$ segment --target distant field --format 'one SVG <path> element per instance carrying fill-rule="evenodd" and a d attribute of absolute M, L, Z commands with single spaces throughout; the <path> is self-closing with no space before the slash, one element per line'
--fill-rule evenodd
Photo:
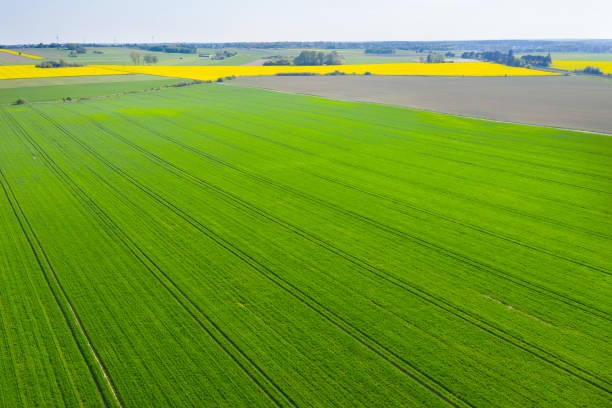
<path fill-rule="evenodd" d="M 86 76 L 51 77 L 39 78 L 13 79 L 0 80 L 0 89 L 7 88 L 14 88 L 35 87 L 57 85 L 71 85 L 82 84 L 136 81 L 156 80 L 165 79 L 157 76 L 142 74 L 126 74 L 122 75 L 108 75 Z"/>
<path fill-rule="evenodd" d="M 243 85 L 287 92 L 313 95 L 343 100 L 373 102 L 497 120 L 593 131 L 612 134 L 612 81 L 588 77 L 569 76 L 480 78 L 371 76 L 269 77 L 239 77 L 228 84 Z"/>
<path fill-rule="evenodd" d="M 29 65 L 40 62 L 46 58 L 47 56 L 37 51 L 39 50 L 27 49 L 9 49 L 11 50 L 0 51 L 0 67 L 4 65 Z M 35 58 L 30 58 L 19 54 L 21 52 L 30 55 Z"/>
<path fill-rule="evenodd" d="M 157 56 L 159 61 L 158 64 L 165 65 L 240 65 L 257 59 L 269 54 L 263 51 L 241 49 L 237 51 L 239 55 L 219 61 L 206 58 L 199 57 L 199 53 L 213 53 L 214 55 L 215 50 L 209 49 L 200 49 L 197 54 L 183 54 L 156 52 L 147 51 L 134 48 L 118 47 L 88 47 L 86 54 L 80 54 L 76 57 L 70 57 L 68 50 L 47 49 L 49 48 L 40 49 L 32 48 L 17 50 L 27 52 L 45 57 L 45 60 L 54 60 L 63 59 L 66 61 L 89 65 L 132 65 L 133 62 L 130 56 L 130 52 L 138 52 L 142 56 L 146 54 L 151 54 Z M 3 53 L 0 52 L 0 65 L 26 64 L 32 64 L 32 60 L 25 58 L 10 59 L 1 57 Z M 93 53 L 95 51 L 102 52 L 102 54 Z"/>
<path fill-rule="evenodd" d="M 523 68 L 518 68 L 483 62 L 465 63 L 427 64 L 421 63 L 388 64 L 347 65 L 327 66 L 260 66 L 196 67 L 164 66 L 109 66 L 108 68 L 128 72 L 135 72 L 153 75 L 166 76 L 204 80 L 215 80 L 220 77 L 233 76 L 275 75 L 279 73 L 308 73 L 325 74 L 337 71 L 349 74 L 362 75 L 366 73 L 381 75 L 464 76 L 544 76 L 557 75 L 553 73 Z"/>
<path fill-rule="evenodd" d="M 44 58 L 36 55 L 28 54 L 27 53 L 16 50 L 2 49 L 0 49 L 0 53 L 16 55 L 16 56 L 37 60 L 43 59 Z"/>
<path fill-rule="evenodd" d="M 420 58 L 424 54 L 417 54 L 416 52 L 404 50 L 396 50 L 395 54 L 386 55 L 372 54 L 366 54 L 363 49 L 310 50 L 298 49 L 281 49 L 277 50 L 269 50 L 268 55 L 292 56 L 296 56 L 302 51 L 314 51 L 327 52 L 336 51 L 343 57 L 346 64 L 354 65 L 361 64 L 373 64 L 404 63 L 420 62 Z"/>
<path fill-rule="evenodd" d="M 303 49 L 262 49 L 226 48 L 239 54 L 221 61 L 198 57 L 200 53 L 210 53 L 214 55 L 215 49 L 198 49 L 198 54 L 177 54 L 157 52 L 151 52 L 134 48 L 120 47 L 87 47 L 87 54 L 80 54 L 76 57 L 69 57 L 69 50 L 61 50 L 45 48 L 24 48 L 9 51 L 20 52 L 50 60 L 62 59 L 83 64 L 96 65 L 129 65 L 133 64 L 129 54 L 134 51 L 143 54 L 152 54 L 158 57 L 160 65 L 222 65 L 242 65 L 256 60 L 266 56 L 276 55 L 283 56 L 297 56 Z M 364 49 L 336 49 L 344 58 L 346 64 L 367 64 L 419 62 L 419 58 L 428 54 L 406 50 L 396 50 L 395 54 L 387 55 L 365 54 Z M 612 61 L 612 53 L 551 53 L 553 60 L 568 61 Z M 8 54 L 0 51 L 0 65 L 31 64 L 33 59 Z M 460 56 L 462 51 L 455 51 L 456 56 Z M 540 55 L 547 55 L 547 53 L 530 53 Z M 94 50 L 104 54 L 95 54 Z M 335 50 L 318 50 L 328 52 Z"/>
<path fill-rule="evenodd" d="M 274 75 L 278 73 L 307 73 L 326 74 L 338 71 L 343 73 L 362 75 L 368 73 L 382 75 L 482 76 L 548 76 L 557 74 L 543 71 L 512 67 L 484 62 L 431 64 L 417 63 L 389 64 L 343 65 L 319 66 L 170 66 L 150 65 L 146 66 L 100 65 L 89 65 L 84 67 L 66 68 L 37 68 L 33 65 L 0 66 L 0 79 L 10 79 L 63 76 L 132 74 L 137 73 L 178 78 L 205 80 L 216 80 L 224 77 L 233 76 Z"/>
<path fill-rule="evenodd" d="M 378 64 L 401 63 L 416 63 L 420 62 L 419 56 L 394 56 L 372 55 L 349 55 L 345 57 L 345 64 Z"/>
<path fill-rule="evenodd" d="M 38 68 L 33 65 L 10 65 L 8 66 L 0 66 L 0 80 L 11 79 L 41 78 L 50 77 L 88 76 L 101 75 L 119 75 L 128 73 L 130 72 L 120 71 L 110 68 L 111 66 L 94 66 L 74 67 L 52 68 Z"/>
<path fill-rule="evenodd" d="M 576 70 L 581 70 L 588 66 L 594 67 L 598 67 L 605 74 L 612 74 L 612 62 L 592 61 L 553 61 L 552 67 L 562 69 L 573 71 Z"/>
<path fill-rule="evenodd" d="M 588 407 L 609 407 L 612 378 L 609 350 L 612 327 L 612 218 L 610 214 L 612 137 L 481 121 L 378 105 L 344 102 L 224 85 L 206 84 L 93 101 L 0 107 L 0 357 L 2 406 L 217 407 Z"/>
<path fill-rule="evenodd" d="M 558 60 L 565 61 L 563 60 L 582 61 L 612 61 L 612 53 L 552 53 L 551 56 L 554 61 Z M 544 52 L 542 55 L 546 55 Z"/>
<path fill-rule="evenodd" d="M 0 81 L 0 104 L 12 103 L 19 99 L 23 99 L 29 102 L 34 102 L 60 100 L 67 97 L 74 99 L 78 98 L 102 96 L 131 91 L 147 90 L 156 87 L 174 84 L 182 80 L 147 76 L 138 74 L 134 75 L 122 75 L 87 77 L 40 78 L 27 80 L 10 80 Z M 80 78 L 72 83 L 67 79 L 75 79 Z M 31 81 L 26 86 L 22 83 L 27 81 Z M 13 82 L 12 86 L 8 84 L 3 82 Z M 52 81 L 60 78 L 63 81 Z M 115 78 L 122 78 L 116 81 Z"/>

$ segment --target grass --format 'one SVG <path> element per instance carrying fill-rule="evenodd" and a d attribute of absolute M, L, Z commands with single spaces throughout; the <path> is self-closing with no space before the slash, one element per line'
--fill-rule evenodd
<path fill-rule="evenodd" d="M 0 81 L 0 104 L 14 103 L 17 99 L 23 99 L 29 102 L 56 101 L 69 97 L 73 99 L 103 96 L 133 91 L 139 91 L 176 84 L 182 80 L 147 76 L 149 75 L 119 75 L 92 77 L 74 77 L 40 78 L 25 80 L 5 80 L 13 83 L 14 87 L 6 87 L 4 81 Z M 70 78 L 76 79 L 71 83 Z M 20 85 L 24 83 L 29 86 Z M 61 81 L 52 81 L 56 79 Z"/>
<path fill-rule="evenodd" d="M 366 407 L 479 406 L 603 407 L 610 403 L 610 286 L 612 223 L 610 212 L 612 139 L 603 136 L 466 119 L 384 106 L 343 102 L 243 88 L 209 84 L 72 104 L 44 104 L 0 108 L 0 193 L 0 260 L 2 296 L 0 349 L 3 405 L 96 405 L 103 398 L 109 406 L 126 406 L 362 406 Z"/>

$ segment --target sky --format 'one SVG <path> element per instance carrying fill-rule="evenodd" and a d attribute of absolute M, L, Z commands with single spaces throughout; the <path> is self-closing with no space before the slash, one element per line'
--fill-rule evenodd
<path fill-rule="evenodd" d="M 76 0 L 30 0 L 26 1 L 8 1 L 1 7 L 0 44 L 20 44 L 45 42 L 82 42 L 115 43 L 138 42 L 234 42 L 295 41 L 381 41 L 385 40 L 408 41 L 504 39 L 547 39 L 612 38 L 612 0 L 460 0 L 312 0 L 303 1 L 281 0 L 231 0 L 227 1 L 191 0 L 104 0 L 98 1 Z"/>

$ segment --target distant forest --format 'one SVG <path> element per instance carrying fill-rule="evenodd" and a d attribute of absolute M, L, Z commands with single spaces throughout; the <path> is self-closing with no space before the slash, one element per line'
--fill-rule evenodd
<path fill-rule="evenodd" d="M 119 47 L 134 47 L 153 51 L 194 53 L 195 48 L 248 48 L 325 49 L 329 50 L 350 48 L 355 49 L 374 50 L 394 49 L 399 50 L 408 50 L 420 52 L 439 52 L 471 50 L 481 52 L 507 51 L 511 49 L 514 53 L 551 52 L 566 52 L 607 53 L 612 52 L 612 39 L 604 39 L 600 40 L 493 40 L 471 41 L 433 41 L 429 42 L 417 41 L 343 42 L 246 42 L 224 43 L 164 43 L 154 44 L 150 43 L 138 44 L 131 43 L 125 44 L 91 43 L 77 44 L 84 47 L 114 46 Z M 16 48 L 27 47 L 48 48 L 65 47 L 65 44 L 41 44 L 34 44 L 0 45 L 3 48 Z"/>
<path fill-rule="evenodd" d="M 197 52 L 197 48 L 193 45 L 177 44 L 172 45 L 166 44 L 160 44 L 156 45 L 138 45 L 138 48 L 145 50 L 158 52 L 175 53 L 179 53 L 194 54 Z"/>
<path fill-rule="evenodd" d="M 494 40 L 472 41 L 433 41 L 429 42 L 393 41 L 369 42 L 278 42 L 256 43 L 241 42 L 237 43 L 196 43 L 191 45 L 204 48 L 278 48 L 325 49 L 329 50 L 338 49 L 385 49 L 408 50 L 420 52 L 438 51 L 455 51 L 472 50 L 481 52 L 492 51 L 507 51 L 511 49 L 516 53 L 543 52 L 572 52 L 601 53 L 612 52 L 612 39 L 604 40 Z"/>
<path fill-rule="evenodd" d="M 277 65 L 315 66 L 324 65 L 342 65 L 344 61 L 343 57 L 339 55 L 336 51 L 333 51 L 326 53 L 319 51 L 310 51 L 306 50 L 301 52 L 298 56 L 292 59 L 285 57 L 274 58 L 267 61 L 263 64 L 264 66 Z"/>
<path fill-rule="evenodd" d="M 517 67 L 533 65 L 538 66 L 547 67 L 553 62 L 549 53 L 547 56 L 533 55 L 524 55 L 519 58 L 515 57 L 513 51 L 511 50 L 507 53 L 503 53 L 498 51 L 476 52 L 465 52 L 460 56 L 465 59 L 477 59 Z"/>

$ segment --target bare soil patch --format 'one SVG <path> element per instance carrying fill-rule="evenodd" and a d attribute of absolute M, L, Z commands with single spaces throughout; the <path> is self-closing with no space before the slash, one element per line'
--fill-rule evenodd
<path fill-rule="evenodd" d="M 36 61 L 36 60 L 26 57 L 10 53 L 0 51 L 0 63 L 9 64 L 20 64 L 25 62 L 29 62 Z"/>
<path fill-rule="evenodd" d="M 256 60 L 243 64 L 243 66 L 262 66 L 267 59 L 263 58 L 261 58 Z"/>
<path fill-rule="evenodd" d="M 337 76 L 273 77 L 242 77 L 230 82 L 234 85 L 241 85 L 350 101 L 373 102 L 486 119 L 597 132 L 612 134 L 612 81 L 571 76 L 529 77 L 430 77 L 386 76 Z"/>
<path fill-rule="evenodd" d="M 22 48 L 14 50 L 17 51 L 28 54 L 42 57 L 47 58 L 52 58 L 66 56 L 63 53 L 52 48 Z"/>

